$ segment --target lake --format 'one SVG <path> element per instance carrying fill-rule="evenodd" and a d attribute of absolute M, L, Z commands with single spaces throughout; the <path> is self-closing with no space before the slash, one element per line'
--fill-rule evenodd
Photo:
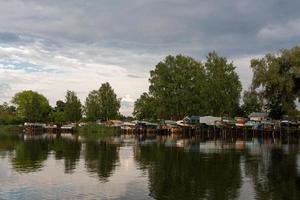
<path fill-rule="evenodd" d="M 241 139 L 231 138 L 227 140 L 200 138 L 194 137 L 186 138 L 178 136 L 118 136 L 105 139 L 91 140 L 66 134 L 59 137 L 51 135 L 44 135 L 32 137 L 24 136 L 14 136 L 0 135 L 0 199 L 153 199 L 274 199 L 300 199 L 300 148 L 298 140 L 280 140 L 256 138 Z"/>

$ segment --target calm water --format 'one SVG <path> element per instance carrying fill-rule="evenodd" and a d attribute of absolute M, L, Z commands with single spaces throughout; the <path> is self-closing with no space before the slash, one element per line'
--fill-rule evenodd
<path fill-rule="evenodd" d="M 90 141 L 69 135 L 56 138 L 45 135 L 38 137 L 27 138 L 23 136 L 0 136 L 0 199 L 223 199 L 300 199 L 300 146 L 289 141 L 280 141 L 256 139 L 223 141 L 219 140 L 202 140 L 194 138 L 166 137 L 116 137 L 105 140 Z"/>

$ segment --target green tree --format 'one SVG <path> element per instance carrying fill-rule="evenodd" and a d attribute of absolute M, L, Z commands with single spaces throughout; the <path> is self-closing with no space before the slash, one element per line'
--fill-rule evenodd
<path fill-rule="evenodd" d="M 17 106 L 17 116 L 21 118 L 23 120 L 31 122 L 39 122 L 46 121 L 48 118 L 49 113 L 51 108 L 50 107 L 48 100 L 43 95 L 33 91 L 29 90 L 26 90 L 15 94 L 11 102 Z"/>
<path fill-rule="evenodd" d="M 160 62 L 156 65 L 155 69 L 150 72 L 150 80 L 149 95 L 153 97 L 157 116 L 160 118 L 165 118 L 180 119 L 186 115 L 197 114 L 203 113 L 205 110 L 204 92 L 205 72 L 201 63 L 193 59 L 193 58 L 181 55 L 174 56 L 167 56 L 164 61 Z"/>
<path fill-rule="evenodd" d="M 65 104 L 66 103 L 61 100 L 57 100 L 59 101 L 56 101 L 56 104 L 55 111 L 60 112 L 64 112 Z"/>
<path fill-rule="evenodd" d="M 243 112 L 246 116 L 253 112 L 262 112 L 263 110 L 263 101 L 260 95 L 257 91 L 253 90 L 247 90 L 249 91 L 244 91 L 243 98 L 243 104 L 241 107 L 241 108 Z"/>
<path fill-rule="evenodd" d="M 65 103 L 64 108 L 64 118 L 66 121 L 70 121 L 74 122 L 79 121 L 82 117 L 82 107 L 81 103 L 79 99 L 74 91 L 67 91 Z"/>
<path fill-rule="evenodd" d="M 300 47 L 293 47 L 295 48 L 281 50 L 276 54 L 268 54 L 264 57 L 260 59 L 255 59 L 251 60 L 251 66 L 253 73 L 252 87 L 260 92 L 266 103 L 266 107 L 271 117 L 279 119 L 284 115 L 294 116 L 298 114 L 296 107 L 295 102 L 300 96 Z"/>
<path fill-rule="evenodd" d="M 234 116 L 239 109 L 240 94 L 242 89 L 241 84 L 239 77 L 235 71 L 235 67 L 233 63 L 229 63 L 225 57 L 218 56 L 214 51 L 208 55 L 205 63 L 206 79 L 206 88 L 205 86 L 206 92 L 206 103 L 208 110 L 208 114 L 212 115 L 221 116 L 227 115 L 230 116 Z"/>
<path fill-rule="evenodd" d="M 101 119 L 106 120 L 118 117 L 119 115 L 120 103 L 120 99 L 117 98 L 117 96 L 112 88 L 109 83 L 103 83 L 99 89 L 100 90 L 95 90 L 91 91 L 86 99 L 85 106 L 85 110 L 88 121 L 89 120 L 96 121 L 94 120 Z"/>
<path fill-rule="evenodd" d="M 14 124 L 19 123 L 19 119 L 16 114 L 16 107 L 8 104 L 9 103 L 5 102 L 1 105 L 0 106 L 0 124 Z"/>
<path fill-rule="evenodd" d="M 134 106 L 134 110 L 133 114 L 137 119 L 141 120 L 146 119 L 151 120 L 155 120 L 156 118 L 155 107 L 154 102 L 154 98 L 147 93 L 143 93 L 140 97 L 140 98 L 135 101 Z"/>
<path fill-rule="evenodd" d="M 63 123 L 65 120 L 64 112 L 65 104 L 62 100 L 58 100 L 57 102 L 56 100 L 56 105 L 54 109 L 52 109 L 51 116 L 52 121 L 56 123 Z"/>
<path fill-rule="evenodd" d="M 92 121 L 96 121 L 96 120 L 101 118 L 102 117 L 100 112 L 101 108 L 100 96 L 99 95 L 99 90 L 94 90 L 89 93 L 87 99 L 86 97 L 85 108 L 85 113 L 88 120 Z"/>

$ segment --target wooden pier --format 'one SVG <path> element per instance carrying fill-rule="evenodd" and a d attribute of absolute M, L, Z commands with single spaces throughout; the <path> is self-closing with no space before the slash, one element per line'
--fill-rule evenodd
<path fill-rule="evenodd" d="M 121 130 L 121 134 L 132 134 L 136 135 L 143 134 L 148 135 L 146 134 L 168 135 L 175 134 L 187 136 L 197 136 L 223 138 L 241 137 L 248 138 L 252 137 L 275 138 L 281 138 L 279 139 L 290 137 L 300 138 L 300 129 L 296 128 L 292 128 L 270 129 L 263 130 L 257 129 L 252 129 L 252 127 L 228 127 L 206 126 L 207 127 L 200 126 L 190 127 L 186 126 L 184 127 L 180 127 L 175 133 L 173 130 L 165 128 L 152 129 L 146 128 L 123 129 Z"/>

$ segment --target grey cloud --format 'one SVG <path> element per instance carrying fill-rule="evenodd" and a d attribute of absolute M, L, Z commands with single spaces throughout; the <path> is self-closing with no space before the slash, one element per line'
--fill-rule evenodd
<path fill-rule="evenodd" d="M 2 23 L 1 27 L 12 31 L 33 34 L 53 40 L 60 40 L 70 43 L 96 44 L 110 47 L 131 49 L 140 52 L 173 53 L 183 53 L 195 56 L 205 55 L 209 51 L 215 50 L 226 55 L 251 54 L 285 47 L 292 43 L 297 44 L 300 39 L 296 38 L 287 39 L 285 44 L 274 44 L 269 41 L 259 39 L 256 33 L 272 24 L 282 24 L 300 16 L 298 10 L 300 2 L 296 0 L 289 1 L 273 0 L 260 1 L 256 0 L 243 0 L 239 1 L 229 0 L 224 1 L 192 0 L 188 1 L 178 0 L 160 1 L 156 0 L 150 1 L 145 0 L 117 1 L 85 1 L 81 0 L 69 1 L 42 1 L 32 0 L 30 1 L 14 1 L 14 3 L 1 3 L 2 10 L 12 8 L 15 12 L 4 12 L 0 18 L 1 21 L 6 20 L 19 19 L 13 23 Z M 15 7 L 20 5 L 20 11 Z M 27 8 L 21 10 L 22 6 Z"/>
<path fill-rule="evenodd" d="M 0 32 L 0 42 L 4 43 L 17 42 L 21 39 L 20 38 L 19 35 L 18 35 L 14 33 L 4 32 Z"/>
<path fill-rule="evenodd" d="M 32 54 L 33 60 L 38 63 L 54 65 L 53 56 L 61 55 L 66 58 L 76 59 L 80 64 L 80 69 L 66 61 L 61 61 L 61 70 L 72 68 L 82 70 L 86 63 L 93 63 L 98 66 L 106 66 L 110 68 L 117 66 L 132 82 L 138 89 L 142 80 L 155 65 L 167 55 L 180 53 L 194 57 L 199 60 L 204 58 L 208 52 L 215 50 L 220 54 L 236 60 L 241 57 L 255 55 L 262 55 L 268 52 L 273 52 L 282 48 L 288 48 L 300 44 L 300 11 L 300 0 L 285 1 L 281 0 L 181 0 L 116 0 L 112 1 L 102 0 L 64 0 L 13 0 L 13 1 L 0 1 L 0 48 L 3 43 L 8 46 L 15 47 L 25 46 L 43 55 Z M 118 73 L 108 70 L 107 71 L 92 69 L 102 76 L 113 74 L 118 78 Z M 249 62 L 243 62 L 239 72 L 245 77 L 249 70 L 243 69 Z M 131 95 L 137 96 L 133 91 Z"/>
<path fill-rule="evenodd" d="M 142 78 L 140 76 L 132 74 L 128 74 L 127 76 L 131 78 Z"/>

